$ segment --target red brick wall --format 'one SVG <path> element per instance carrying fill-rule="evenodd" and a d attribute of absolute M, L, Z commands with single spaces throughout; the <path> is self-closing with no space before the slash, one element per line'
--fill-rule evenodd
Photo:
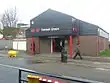
<path fill-rule="evenodd" d="M 87 55 L 93 56 L 97 56 L 98 48 L 98 37 L 96 36 L 80 36 L 80 47 L 81 45 L 80 49 L 82 54 Z M 99 37 L 99 52 L 101 52 L 101 51 L 109 48 L 109 47 L 108 44 L 109 46 L 109 41 L 105 38 L 101 37 Z"/>
<path fill-rule="evenodd" d="M 27 38 L 27 46 L 26 44 L 27 48 L 27 53 L 30 54 L 31 54 L 31 48 L 30 50 L 32 38 Z"/>
<path fill-rule="evenodd" d="M 101 37 L 99 37 L 99 47 L 100 51 L 102 51 L 109 48 L 109 43 L 108 39 Z"/>
<path fill-rule="evenodd" d="M 104 50 L 104 41 L 105 43 L 104 38 L 100 37 L 99 37 L 99 49 L 100 51 Z"/>
<path fill-rule="evenodd" d="M 81 54 L 92 56 L 96 56 L 97 54 L 97 36 L 80 36 L 80 46 Z"/>
<path fill-rule="evenodd" d="M 27 53 L 31 54 L 31 46 L 32 38 L 27 38 Z M 35 44 L 35 53 L 39 53 L 38 44 L 38 37 L 36 37 L 34 38 Z"/>
<path fill-rule="evenodd" d="M 37 37 L 34 38 L 35 42 L 35 53 L 40 53 L 39 48 L 38 49 L 39 45 L 39 38 Z"/>
<path fill-rule="evenodd" d="M 47 38 L 43 39 L 44 38 L 41 39 L 40 37 L 40 53 L 50 53 L 51 42 L 50 39 L 45 39 Z"/>
<path fill-rule="evenodd" d="M 96 36 L 81 36 L 79 37 L 80 41 L 80 48 L 81 54 L 93 56 L 96 56 L 97 54 L 97 50 L 98 52 L 97 48 L 98 44 L 98 37 Z M 40 38 L 40 53 L 50 53 L 50 39 L 44 39 Z M 99 51 L 106 49 L 110 48 L 109 47 L 109 41 L 107 39 L 100 37 L 99 38 L 99 48 L 100 50 Z M 30 53 L 31 53 L 30 46 L 31 48 L 31 39 L 33 38 L 27 38 L 27 52 Z M 73 37 L 73 52 L 75 50 L 77 42 L 77 38 L 75 37 Z M 35 52 L 38 53 L 38 38 L 35 38 L 35 43 L 36 47 Z M 69 38 L 67 39 L 68 43 L 67 41 L 66 46 L 68 53 L 69 55 Z"/>

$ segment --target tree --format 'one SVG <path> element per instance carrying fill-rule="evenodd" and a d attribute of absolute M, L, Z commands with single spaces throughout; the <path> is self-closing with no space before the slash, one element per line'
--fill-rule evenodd
<path fill-rule="evenodd" d="M 16 28 L 12 27 L 14 28 L 5 28 L 2 30 L 0 30 L 0 34 L 3 34 L 3 37 L 6 38 L 11 37 L 12 38 L 16 38 L 16 35 L 20 32 L 20 28 Z"/>
<path fill-rule="evenodd" d="M 8 27 L 6 28 L 12 27 L 16 27 L 17 21 L 18 21 L 17 14 L 16 7 L 14 8 L 8 9 L 4 11 L 5 12 L 1 15 L 1 19 L 0 19 L 2 23 L 4 28 Z"/>

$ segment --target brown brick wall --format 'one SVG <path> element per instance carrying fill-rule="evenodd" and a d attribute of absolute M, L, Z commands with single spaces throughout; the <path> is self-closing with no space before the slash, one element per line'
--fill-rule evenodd
<path fill-rule="evenodd" d="M 31 54 L 31 48 L 30 50 L 31 44 L 31 39 L 33 38 L 27 38 L 27 46 L 26 44 L 27 48 L 27 53 L 30 54 Z"/>
<path fill-rule="evenodd" d="M 96 56 L 97 54 L 97 49 L 98 41 L 98 37 L 96 36 L 81 36 L 79 37 L 80 39 L 80 48 L 81 54 L 93 56 Z M 50 40 L 51 39 L 46 38 L 42 39 L 44 38 L 40 38 L 40 53 L 50 53 L 50 43 L 51 45 Z M 100 50 L 99 51 L 106 49 L 110 48 L 109 47 L 109 41 L 107 39 L 100 37 L 99 38 L 99 48 Z M 31 53 L 30 46 L 31 48 L 31 39 L 33 38 L 27 38 L 27 52 L 30 53 Z M 75 37 L 73 37 L 73 52 L 75 50 L 77 42 L 77 38 Z M 35 38 L 35 44 L 36 46 L 35 53 L 38 53 L 38 38 Z M 69 39 L 68 37 L 66 45 L 66 49 L 67 49 L 69 55 Z"/>
<path fill-rule="evenodd" d="M 104 42 L 105 42 L 104 38 L 100 37 L 99 38 L 99 49 L 100 51 L 104 50 Z"/>
<path fill-rule="evenodd" d="M 77 43 L 77 37 L 73 37 L 73 51 L 74 53 Z"/>
<path fill-rule="evenodd" d="M 81 54 L 92 56 L 97 56 L 98 50 L 97 51 L 98 45 L 98 37 L 96 36 L 81 36 L 79 37 L 80 41 L 80 46 Z M 109 42 L 106 38 L 100 37 L 99 38 L 99 50 L 100 48 L 99 52 L 102 50 L 110 48 L 109 47 Z M 73 54 L 75 49 L 76 48 L 77 42 L 77 37 L 73 36 Z M 66 45 L 66 48 L 69 55 L 69 37 L 68 40 L 66 41 L 68 41 Z"/>
<path fill-rule="evenodd" d="M 98 47 L 98 37 L 96 36 L 80 36 L 80 44 L 81 48 L 80 46 L 81 53 L 85 55 L 96 56 L 98 51 L 97 49 Z M 101 37 L 99 37 L 99 52 L 103 51 L 104 50 L 109 48 L 109 45 L 108 47 L 109 43 L 108 39 Z"/>
<path fill-rule="evenodd" d="M 35 53 L 40 53 L 39 50 L 38 46 L 39 48 L 39 38 L 37 37 L 35 37 L 34 41 L 35 39 Z"/>
<path fill-rule="evenodd" d="M 100 51 L 102 51 L 109 48 L 109 43 L 108 39 L 101 37 L 99 37 L 99 47 Z"/>
<path fill-rule="evenodd" d="M 96 56 L 97 54 L 97 36 L 80 36 L 80 46 L 81 54 L 92 56 Z"/>
<path fill-rule="evenodd" d="M 48 39 L 44 38 L 46 39 L 40 38 L 40 53 L 50 53 L 50 49 L 51 43 L 50 39 Z"/>
<path fill-rule="evenodd" d="M 31 54 L 31 44 L 32 38 L 27 38 L 27 53 Z M 34 38 L 35 42 L 35 53 L 39 53 L 38 44 L 38 37 L 36 37 Z"/>
<path fill-rule="evenodd" d="M 50 39 L 46 39 L 40 38 L 40 49 L 40 53 L 50 53 Z M 31 50 L 30 47 L 31 49 L 31 44 L 32 38 L 27 38 L 27 53 L 31 54 Z M 39 53 L 39 50 L 38 45 L 39 39 L 36 37 L 34 38 L 35 42 L 35 54 L 38 53 Z"/>

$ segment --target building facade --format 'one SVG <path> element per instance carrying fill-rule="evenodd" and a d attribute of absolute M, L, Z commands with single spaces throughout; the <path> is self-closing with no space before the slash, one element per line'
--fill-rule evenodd
<path fill-rule="evenodd" d="M 81 45 L 80 46 L 80 49 L 82 54 L 87 55 L 94 56 L 99 55 L 100 51 L 107 49 L 108 49 L 109 45 L 109 33 L 108 33 L 99 27 L 95 25 L 85 22 L 75 18 L 75 17 L 69 15 L 56 11 L 50 9 L 42 13 L 38 16 L 30 20 L 30 28 L 26 30 L 27 46 L 27 52 L 32 54 L 41 53 L 53 53 L 60 52 L 61 50 L 61 46 L 66 47 L 67 51 L 71 58 L 73 54 L 77 44 Z"/>

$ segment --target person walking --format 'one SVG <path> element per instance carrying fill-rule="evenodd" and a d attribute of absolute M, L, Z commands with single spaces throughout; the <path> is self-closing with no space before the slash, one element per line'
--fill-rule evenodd
<path fill-rule="evenodd" d="M 73 59 L 75 59 L 77 58 L 75 57 L 79 55 L 80 59 L 82 59 L 81 52 L 80 54 L 80 49 L 78 48 L 80 48 L 79 44 L 77 44 L 75 52 L 76 52 L 74 56 L 73 55 Z"/>

